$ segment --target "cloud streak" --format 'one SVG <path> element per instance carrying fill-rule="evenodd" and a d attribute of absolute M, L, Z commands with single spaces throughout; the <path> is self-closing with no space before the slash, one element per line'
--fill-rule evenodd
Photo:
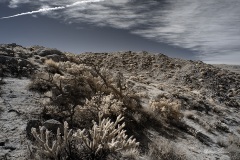
<path fill-rule="evenodd" d="M 11 16 L 1 17 L 0 19 L 7 19 L 21 16 L 34 14 L 39 13 L 47 12 L 49 11 L 53 11 L 65 9 L 71 7 L 73 7 L 80 4 L 90 3 L 104 1 L 102 0 L 83 0 L 85 1 L 81 1 L 73 3 L 69 5 L 55 7 L 49 8 L 42 8 L 38 10 L 27 12 L 22 13 L 13 15 Z M 18 2 L 19 3 L 21 2 L 15 1 L 16 4 Z M 18 5 L 14 4 L 15 7 Z M 25 1 L 24 3 L 26 3 Z"/>
<path fill-rule="evenodd" d="M 53 18 L 59 18 L 67 23 L 72 22 L 76 24 L 84 22 L 103 27 L 104 26 L 128 30 L 130 33 L 139 35 L 148 39 L 173 45 L 193 50 L 198 52 L 197 56 L 204 61 L 217 59 L 218 61 L 220 57 L 224 62 L 226 56 L 231 54 L 232 60 L 240 55 L 240 22 L 239 18 L 240 12 L 240 0 L 231 0 L 227 1 L 221 0 L 202 1 L 194 0 L 120 0 L 107 0 L 100 3 L 95 3 L 81 7 L 77 6 L 85 1 L 73 0 L 53 0 L 49 1 L 45 0 L 36 0 L 32 1 L 24 0 L 11 0 L 11 4 L 17 6 L 20 4 L 29 4 L 34 7 L 51 6 L 62 6 L 66 9 L 59 9 L 61 11 L 54 15 L 55 10 L 52 10 L 52 14 L 46 14 Z"/>
<path fill-rule="evenodd" d="M 0 18 L 1 19 L 7 19 L 16 17 L 20 16 L 29 15 L 33 14 L 38 13 L 44 12 L 58 10 L 67 8 L 65 7 L 55 7 L 53 8 L 43 8 L 35 11 L 27 12 L 22 13 L 10 16 Z"/>

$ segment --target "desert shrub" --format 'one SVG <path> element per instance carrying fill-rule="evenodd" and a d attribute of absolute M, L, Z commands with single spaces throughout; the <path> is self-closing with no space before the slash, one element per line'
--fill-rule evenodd
<path fill-rule="evenodd" d="M 156 160 L 185 160 L 186 158 L 184 152 L 174 146 L 174 144 L 168 140 L 164 139 L 156 139 L 152 142 L 154 143 L 149 144 L 149 149 L 148 154 L 145 159 Z"/>
<path fill-rule="evenodd" d="M 50 73 L 55 74 L 56 73 L 61 74 L 61 72 L 59 68 L 59 63 L 56 62 L 51 59 L 47 59 L 49 60 L 45 60 L 45 65 L 47 66 L 46 70 Z"/>
<path fill-rule="evenodd" d="M 229 156 L 230 156 L 231 160 L 238 160 L 240 156 L 240 138 L 235 135 L 231 135 L 231 134 L 227 137 L 227 141 L 228 145 L 226 146 L 225 146 Z"/>
<path fill-rule="evenodd" d="M 229 127 L 224 123 L 220 121 L 216 121 L 218 122 L 214 122 L 216 123 L 214 124 L 216 129 L 229 133 L 230 131 L 229 132 Z"/>
<path fill-rule="evenodd" d="M 67 76 L 63 76 L 57 75 L 55 74 L 53 78 L 51 92 L 51 96 L 50 98 L 51 100 L 49 104 L 52 105 L 57 106 L 59 111 L 62 112 L 67 112 L 68 114 L 64 119 L 68 118 L 69 117 L 71 121 L 71 126 L 73 123 L 73 117 L 75 112 L 75 108 L 80 105 L 84 104 L 86 98 L 90 98 L 92 93 L 90 88 L 89 88 L 85 79 L 80 76 L 74 76 L 76 77 L 71 76 L 65 77 Z"/>
<path fill-rule="evenodd" d="M 232 160 L 239 160 L 240 154 L 240 147 L 235 144 L 231 144 L 233 145 L 228 146 L 227 150 L 231 159 Z"/>
<path fill-rule="evenodd" d="M 88 66 L 90 65 L 81 64 L 79 65 L 73 64 L 69 62 L 64 62 L 66 63 L 60 63 L 60 68 L 64 68 L 66 72 L 72 75 L 82 75 L 85 80 L 86 80 L 87 84 L 92 91 L 93 92 L 97 95 L 97 93 L 100 93 L 105 96 L 112 95 L 115 99 L 120 101 L 123 103 L 123 107 L 135 109 L 140 106 L 140 101 L 138 96 L 133 92 L 131 88 L 127 87 L 126 79 L 125 78 L 122 73 L 118 72 L 116 73 L 112 73 L 108 70 L 104 68 L 98 68 L 97 66 L 93 65 Z"/>
<path fill-rule="evenodd" d="M 44 73 L 38 73 L 33 77 L 32 82 L 29 86 L 29 89 L 32 90 L 42 93 L 44 93 L 49 92 L 50 94 L 45 98 L 49 98 L 50 102 L 46 105 L 55 106 L 56 106 L 56 110 L 54 111 L 59 111 L 59 116 L 56 116 L 60 118 L 64 115 L 66 116 L 61 119 L 65 119 L 70 118 L 71 120 L 71 124 L 72 126 L 72 121 L 76 106 L 79 105 L 83 105 L 85 101 L 86 98 L 90 98 L 92 93 L 93 93 L 86 80 L 83 76 L 82 71 L 80 67 L 70 68 L 70 69 L 66 67 L 66 68 L 69 72 L 65 75 L 61 75 L 57 73 L 53 74 L 53 72 Z M 49 61 L 52 62 L 48 64 L 55 66 L 55 62 Z M 45 107 L 44 113 L 45 113 L 49 112 L 47 111 L 48 107 Z M 57 65 L 59 72 L 61 72 L 59 65 L 59 64 Z M 63 111 L 66 114 L 62 114 Z"/>
<path fill-rule="evenodd" d="M 91 97 L 91 99 L 90 100 L 86 100 L 85 104 L 82 106 L 77 106 L 75 110 L 74 118 L 74 122 L 83 127 L 88 128 L 88 126 L 91 122 L 93 120 L 97 120 L 98 118 L 98 112 L 99 112 L 103 113 L 104 117 L 109 116 L 109 117 L 113 117 L 118 115 L 120 114 L 124 114 L 124 111 L 127 109 L 123 107 L 123 102 L 115 98 L 113 94 L 108 95 L 104 95 L 103 93 L 98 92 L 95 96 Z"/>
<path fill-rule="evenodd" d="M 78 59 L 77 55 L 69 53 L 66 53 L 66 55 L 69 61 L 73 63 L 79 64 L 80 62 L 79 57 Z"/>
<path fill-rule="evenodd" d="M 84 105 L 90 109 L 94 109 L 94 108 L 98 111 L 96 112 L 101 112 L 105 115 L 109 116 L 112 115 L 116 115 L 123 114 L 123 113 L 126 108 L 123 107 L 123 102 L 115 98 L 113 94 L 107 95 L 101 95 L 101 93 L 96 94 L 98 95 L 92 97 L 90 101 L 88 99 Z"/>
<path fill-rule="evenodd" d="M 36 128 L 32 128 L 32 133 L 37 142 L 34 147 L 36 150 L 35 158 L 53 159 L 57 160 L 76 159 L 92 160 L 103 159 L 107 159 L 108 156 L 112 154 L 117 154 L 123 155 L 127 157 L 137 157 L 138 153 L 138 149 L 139 143 L 133 137 L 129 137 L 125 134 L 127 130 L 124 130 L 125 123 L 119 124 L 124 118 L 120 114 L 113 123 L 109 118 L 102 118 L 103 114 L 99 114 L 99 123 L 93 122 L 93 126 L 91 130 L 82 129 L 84 130 L 79 129 L 72 134 L 72 130 L 68 130 L 68 125 L 66 121 L 64 124 L 64 133 L 62 137 L 59 128 L 55 140 L 49 139 L 50 132 L 44 129 L 44 127 L 40 127 L 40 134 L 37 133 Z M 77 155 L 79 157 L 74 157 Z"/>
<path fill-rule="evenodd" d="M 238 160 L 240 156 L 240 138 L 235 135 L 230 133 L 228 136 L 220 137 L 218 137 L 217 142 L 217 144 L 221 147 L 225 148 L 225 150 L 231 159 L 232 160 Z"/>
<path fill-rule="evenodd" d="M 181 112 L 181 106 L 179 102 L 177 101 L 173 101 L 164 97 L 162 97 L 162 98 L 150 101 L 149 106 L 154 113 L 158 115 L 161 115 L 162 118 L 164 118 L 168 120 L 178 120 L 182 119 L 183 115 Z"/>
<path fill-rule="evenodd" d="M 105 114 L 103 116 L 108 116 L 113 118 L 120 114 L 124 114 L 126 108 L 133 110 L 140 106 L 140 102 L 139 98 L 131 89 L 127 87 L 125 78 L 121 72 L 113 74 L 109 71 L 105 69 L 100 69 L 95 66 L 88 66 L 84 64 L 78 64 L 70 62 L 71 61 L 57 63 L 52 61 L 47 61 L 48 68 L 56 68 L 61 74 L 46 69 L 47 73 L 39 73 L 34 76 L 29 88 L 42 93 L 49 93 L 44 95 L 44 97 L 49 99 L 49 101 L 45 106 L 43 112 L 43 117 L 57 119 L 61 121 L 68 120 L 71 127 L 86 127 L 87 129 L 92 120 L 97 120 L 99 111 Z"/>
<path fill-rule="evenodd" d="M 52 86 L 52 83 L 53 79 L 51 74 L 48 74 L 43 72 L 40 72 L 36 73 L 36 74 L 32 76 L 31 82 L 28 86 L 29 90 L 34 91 L 40 93 L 44 93 L 51 90 Z"/>

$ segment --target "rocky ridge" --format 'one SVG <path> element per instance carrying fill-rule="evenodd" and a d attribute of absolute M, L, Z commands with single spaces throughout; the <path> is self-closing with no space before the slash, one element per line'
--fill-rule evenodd
<path fill-rule="evenodd" d="M 181 122 L 170 122 L 167 124 L 150 123 L 147 118 L 143 124 L 143 132 L 135 135 L 139 140 L 143 148 L 150 144 L 158 146 L 160 142 L 155 140 L 170 141 L 180 153 L 186 155 L 186 159 L 236 159 L 236 153 L 239 155 L 238 148 L 231 149 L 233 142 L 240 146 L 240 118 L 239 114 L 240 102 L 240 74 L 206 64 L 200 61 L 192 61 L 170 58 L 162 54 L 151 54 L 147 52 L 140 52 L 96 53 L 84 53 L 79 55 L 75 55 L 68 53 L 63 53 L 55 49 L 51 49 L 38 46 L 24 47 L 14 44 L 0 45 L 0 75 L 4 78 L 1 87 L 0 120 L 1 124 L 0 149 L 0 158 L 5 157 L 12 159 L 25 159 L 27 155 L 27 147 L 26 126 L 28 121 L 33 119 L 33 115 L 39 115 L 41 98 L 38 94 L 28 91 L 27 87 L 30 78 L 32 74 L 45 68 L 44 62 L 49 58 L 56 62 L 67 61 L 74 63 L 76 58 L 79 60 L 77 63 L 96 66 L 100 68 L 104 68 L 113 73 L 121 72 L 125 78 L 128 86 L 130 86 L 135 93 L 141 97 L 142 111 L 149 112 L 149 102 L 156 101 L 160 98 L 166 99 L 172 102 L 177 102 L 181 104 L 181 109 L 182 117 Z M 20 137 L 17 136 L 20 132 Z M 143 159 L 147 157 L 142 156 Z"/>

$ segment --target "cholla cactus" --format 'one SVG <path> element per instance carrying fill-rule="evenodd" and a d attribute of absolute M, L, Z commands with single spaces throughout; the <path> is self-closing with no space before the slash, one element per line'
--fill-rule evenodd
<path fill-rule="evenodd" d="M 131 136 L 130 138 L 125 134 L 126 130 L 123 129 L 125 125 L 125 123 L 121 124 L 122 125 L 118 124 L 120 122 L 125 118 L 120 115 L 118 116 L 115 122 L 111 122 L 109 118 L 103 119 L 102 118 L 103 114 L 99 113 L 99 125 L 95 122 L 93 122 L 94 126 L 92 128 L 89 132 L 89 134 L 86 133 L 85 129 L 81 130 L 82 129 L 78 129 L 76 133 L 73 136 L 84 143 L 86 147 L 90 150 L 90 152 L 96 155 L 100 153 L 103 151 L 107 150 L 111 152 L 128 150 L 135 149 L 136 149 L 139 144 L 140 143 L 135 141 L 137 140 Z"/>
<path fill-rule="evenodd" d="M 105 115 L 112 115 L 110 114 L 117 115 L 121 114 L 127 109 L 123 107 L 123 102 L 120 100 L 116 99 L 112 93 L 106 96 L 104 96 L 99 93 L 98 94 L 98 95 L 92 97 L 91 100 L 86 100 L 85 106 L 83 107 L 86 107 L 90 109 L 96 109 L 101 112 Z"/>
<path fill-rule="evenodd" d="M 162 98 L 158 100 L 150 100 L 149 105 L 151 109 L 153 112 L 158 113 L 166 117 L 166 118 L 170 118 L 170 119 L 172 118 L 178 120 L 182 118 L 181 107 L 180 103 L 176 101 L 175 102 L 165 98 Z"/>
<path fill-rule="evenodd" d="M 56 160 L 57 160 L 61 150 L 66 147 L 66 146 L 68 142 L 72 137 L 72 130 L 69 130 L 68 132 L 68 123 L 66 122 L 64 122 L 64 134 L 65 135 L 61 136 L 60 130 L 58 127 L 57 134 L 57 138 L 54 142 L 53 140 L 51 147 L 49 141 L 49 135 L 50 131 L 46 130 L 44 126 L 40 126 L 39 128 L 40 130 L 40 134 L 37 133 L 36 128 L 32 128 L 31 131 L 31 132 L 38 143 L 36 147 L 37 147 L 39 156 L 41 157 L 41 154 L 45 155 L 46 157 L 53 158 Z M 44 132 L 45 129 L 45 134 Z"/>

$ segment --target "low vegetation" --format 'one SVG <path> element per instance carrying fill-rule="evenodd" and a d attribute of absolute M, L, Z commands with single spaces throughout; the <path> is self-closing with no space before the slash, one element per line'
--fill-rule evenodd
<path fill-rule="evenodd" d="M 9 122 L 6 117 L 11 116 L 17 121 L 21 120 L 21 124 L 27 124 L 26 131 L 30 142 L 28 146 L 29 155 L 28 159 L 65 160 L 110 160 L 114 159 L 125 160 L 132 160 L 179 159 L 179 160 L 196 158 L 203 159 L 223 159 L 227 157 L 238 160 L 239 154 L 239 148 L 238 139 L 240 131 L 238 125 L 239 120 L 238 110 L 240 102 L 238 98 L 240 91 L 239 75 L 200 62 L 188 61 L 170 58 L 161 54 L 150 54 L 146 52 L 124 52 L 111 54 L 107 53 L 89 53 L 78 55 L 63 53 L 55 49 L 48 49 L 38 46 L 27 48 L 15 45 L 6 45 L 8 53 L 7 54 L 3 46 L 0 50 L 2 55 L 0 70 L 0 83 L 9 80 L 17 86 L 23 86 L 18 93 L 14 94 L 14 88 L 8 83 L 3 88 L 11 90 L 9 94 L 4 92 L 3 97 L 9 102 L 20 104 L 24 97 L 27 102 L 24 107 L 0 105 L 5 107 L 0 122 Z M 0 151 L 6 151 L 3 156 L 26 157 L 22 147 L 21 151 L 17 148 L 10 153 L 6 148 L 9 141 L 3 138 L 0 142 Z M 15 143 L 17 138 L 12 138 L 7 127 L 2 127 L 6 137 L 11 137 Z M 28 86 L 29 91 L 21 92 L 26 86 L 30 79 L 24 78 L 31 76 L 31 82 Z M 12 78 L 7 78 L 3 81 L 4 76 L 23 78 L 21 81 L 16 81 Z M 20 129 L 11 123 L 14 128 L 12 132 L 18 133 Z M 205 154 L 202 148 L 213 152 L 215 154 Z M 24 108 L 32 108 L 27 105 L 33 105 L 31 112 Z M 23 136 L 23 146 L 27 147 Z M 232 135 L 225 140 L 226 135 Z M 214 152 L 222 150 L 223 153 Z M 28 117 L 32 117 L 27 123 Z"/>
<path fill-rule="evenodd" d="M 108 69 L 102 68 L 91 63 L 81 63 L 81 60 L 76 57 L 71 57 L 72 62 L 56 62 L 52 60 L 45 60 L 45 71 L 37 72 L 33 77 L 29 89 L 33 91 L 38 92 L 43 95 L 45 102 L 42 114 L 44 119 L 55 119 L 65 123 L 65 130 L 62 139 L 59 130 L 56 136 L 59 139 L 49 143 L 49 131 L 41 127 L 39 135 L 35 129 L 31 130 L 37 142 L 37 150 L 35 156 L 42 156 L 55 159 L 75 159 L 79 157 L 83 159 L 107 159 L 109 156 L 131 157 L 139 160 L 139 154 L 142 149 L 138 150 L 137 146 L 142 145 L 137 140 L 127 136 L 126 131 L 130 133 L 137 134 L 132 128 L 130 122 L 125 123 L 121 115 L 125 116 L 134 121 L 136 125 L 142 125 L 134 118 L 136 113 L 141 114 L 144 118 L 144 112 L 138 113 L 141 109 L 139 94 L 136 94 L 127 83 L 126 79 L 121 72 L 112 73 Z M 165 120 L 174 118 L 177 121 L 181 119 L 180 106 L 174 102 L 169 102 L 162 99 L 150 104 L 154 112 L 155 112 Z M 68 124 L 73 130 L 67 131 Z M 125 127 L 129 130 L 122 130 L 125 125 L 130 125 Z"/>

